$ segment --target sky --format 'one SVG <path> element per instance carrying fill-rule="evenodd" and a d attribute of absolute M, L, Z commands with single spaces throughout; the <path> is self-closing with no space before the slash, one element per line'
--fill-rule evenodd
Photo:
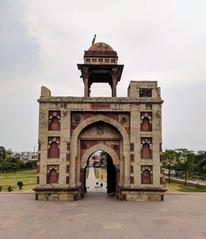
<path fill-rule="evenodd" d="M 187 148 L 193 150 L 206 150 L 206 63 L 206 0 L 103 0 L 77 0 L 73 1 L 63 0 L 0 0 L 0 117 L 0 144 L 15 151 L 30 151 L 37 147 L 38 137 L 38 101 L 41 85 L 49 88 L 54 96 L 83 96 L 83 84 L 76 63 L 82 63 L 84 51 L 90 47 L 94 34 L 98 35 L 95 42 L 105 42 L 109 44 L 118 52 L 119 64 L 125 64 L 122 78 L 118 85 L 117 96 L 127 96 L 127 88 L 131 80 L 156 80 L 161 88 L 161 94 L 164 101 L 163 108 L 163 149 Z M 92 96 L 110 96 L 109 85 L 95 84 L 92 88 Z"/>

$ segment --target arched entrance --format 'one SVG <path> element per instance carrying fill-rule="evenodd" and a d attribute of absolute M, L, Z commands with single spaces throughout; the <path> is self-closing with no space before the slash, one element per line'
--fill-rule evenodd
<path fill-rule="evenodd" d="M 89 157 L 96 151 L 101 150 L 105 152 L 107 156 L 107 175 L 108 179 L 107 181 L 108 193 L 114 193 L 118 192 L 119 184 L 122 182 L 122 178 L 120 176 L 121 172 L 123 172 L 123 164 L 122 160 L 123 142 L 122 136 L 118 130 L 112 125 L 106 122 L 100 120 L 100 121 L 90 124 L 84 128 L 83 128 L 78 137 L 78 149 L 76 161 L 76 182 L 81 188 L 81 194 L 83 198 L 86 191 L 85 180 L 86 182 L 85 173 L 85 168 L 87 165 Z"/>
<path fill-rule="evenodd" d="M 70 186 L 72 187 L 81 186 L 80 174 L 82 162 L 83 161 L 82 156 L 88 149 L 96 145 L 103 145 L 107 146 L 115 151 L 117 156 L 117 160 L 112 156 L 113 161 L 118 161 L 119 179 L 120 186 L 129 185 L 130 178 L 128 172 L 130 161 L 129 141 L 129 136 L 127 132 L 123 126 L 116 120 L 101 114 L 99 114 L 94 117 L 91 117 L 79 123 L 77 127 L 73 130 L 72 134 L 70 148 L 71 146 L 71 158 L 76 160 L 71 160 L 70 169 Z M 85 160 L 85 164 L 86 162 L 89 156 Z M 97 150 L 102 148 L 100 146 Z M 105 151 L 104 149 L 101 150 Z"/>
<path fill-rule="evenodd" d="M 81 170 L 80 171 L 81 193 L 82 199 L 84 196 L 86 192 L 87 194 L 87 191 L 100 192 L 104 191 L 108 194 L 112 195 L 116 195 L 118 193 L 119 189 L 120 178 L 119 161 L 118 157 L 115 152 L 115 151 L 108 147 L 103 144 L 101 144 L 92 147 L 85 152 L 82 158 Z M 90 182 L 90 184 L 94 187 L 93 190 L 89 189 L 89 191 L 87 185 L 88 187 L 87 181 L 89 177 L 89 173 L 93 172 L 92 169 L 96 172 L 95 178 L 91 178 L 96 181 L 94 182 Z M 101 176 L 97 174 L 97 172 L 101 172 Z M 100 190 L 102 189 L 107 189 L 105 190 Z"/>

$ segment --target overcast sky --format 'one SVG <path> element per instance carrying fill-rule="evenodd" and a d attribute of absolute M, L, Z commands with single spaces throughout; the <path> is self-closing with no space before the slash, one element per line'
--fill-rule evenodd
<path fill-rule="evenodd" d="M 163 149 L 182 147 L 195 150 L 206 150 L 206 35 L 206 0 L 200 0 L 86 0 L 77 0 L 73 1 L 63 0 L 0 0 L 0 124 L 0 144 L 15 151 L 32 150 L 38 141 L 38 105 L 37 100 L 40 94 L 40 87 L 44 85 L 50 89 L 53 95 L 83 96 L 83 85 L 76 64 L 82 63 L 84 50 L 89 49 L 94 34 L 97 34 L 97 42 L 102 41 L 111 45 L 118 52 L 119 63 L 125 65 L 121 81 L 118 85 L 118 96 L 126 96 L 130 80 L 157 80 L 161 90 L 164 102 L 163 109 Z M 109 86 L 105 86 L 103 91 L 101 85 L 93 85 L 92 90 L 92 96 L 110 96 Z"/>

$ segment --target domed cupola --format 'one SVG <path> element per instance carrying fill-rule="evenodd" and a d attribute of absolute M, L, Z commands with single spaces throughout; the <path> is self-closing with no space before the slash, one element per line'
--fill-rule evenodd
<path fill-rule="evenodd" d="M 112 97 L 116 97 L 116 87 L 119 80 L 120 82 L 122 72 L 124 65 L 118 65 L 118 57 L 117 52 L 113 50 L 111 46 L 107 44 L 102 42 L 97 42 L 99 43 L 92 44 L 92 45 L 89 49 L 84 52 L 84 64 L 78 64 L 78 69 L 81 70 L 81 78 L 83 78 L 84 84 L 84 97 L 89 97 L 90 95 L 90 88 L 93 82 L 94 83 L 107 83 L 111 86 L 112 92 Z"/>
<path fill-rule="evenodd" d="M 96 43 L 91 46 L 86 52 L 85 50 L 84 59 L 84 63 L 89 64 L 117 64 L 118 59 L 117 52 L 113 50 L 111 46 L 105 43 L 101 42 L 100 43 Z"/>

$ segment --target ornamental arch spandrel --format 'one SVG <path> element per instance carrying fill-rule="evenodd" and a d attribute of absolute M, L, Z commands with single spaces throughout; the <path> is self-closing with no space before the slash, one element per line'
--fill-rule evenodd
<path fill-rule="evenodd" d="M 71 185 L 77 183 L 80 177 L 80 147 L 78 144 L 79 140 L 79 136 L 84 129 L 88 126 L 99 122 L 103 122 L 112 126 L 113 127 L 120 133 L 121 137 L 121 150 L 119 158 L 119 161 L 125 166 L 122 170 L 122 174 L 120 177 L 122 178 L 121 182 L 129 183 L 129 178 L 125 176 L 123 179 L 123 175 L 127 175 L 130 173 L 125 171 L 130 168 L 129 167 L 129 136 L 128 134 L 122 125 L 115 120 L 110 118 L 103 115 L 97 115 L 99 116 L 92 117 L 86 120 L 85 120 L 77 126 L 73 132 L 71 139 L 71 160 L 71 166 L 70 164 Z M 103 141 L 108 141 L 109 139 L 104 138 Z M 76 172 L 74 175 L 74 171 Z M 101 142 L 101 137 L 100 140 Z"/>

